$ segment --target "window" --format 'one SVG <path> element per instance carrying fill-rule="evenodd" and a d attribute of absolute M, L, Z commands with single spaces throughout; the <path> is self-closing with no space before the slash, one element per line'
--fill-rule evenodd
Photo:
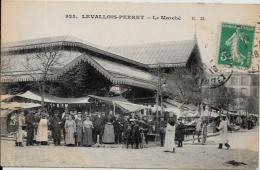
<path fill-rule="evenodd" d="M 253 87 L 253 94 L 252 95 L 256 97 L 260 96 L 259 95 L 259 90 L 256 86 L 254 89 Z"/>
<path fill-rule="evenodd" d="M 248 81 L 247 77 L 241 77 L 241 85 L 247 85 L 247 81 Z"/>
<path fill-rule="evenodd" d="M 231 85 L 237 85 L 237 77 L 231 77 Z"/>
<path fill-rule="evenodd" d="M 257 76 L 252 76 L 252 85 L 257 86 L 259 85 L 259 77 Z"/>

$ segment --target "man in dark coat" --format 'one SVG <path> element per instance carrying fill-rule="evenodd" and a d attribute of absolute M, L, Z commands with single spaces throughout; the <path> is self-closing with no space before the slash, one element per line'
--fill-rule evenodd
<path fill-rule="evenodd" d="M 117 117 L 116 117 L 113 123 L 114 127 L 115 139 L 115 143 L 117 144 L 121 144 L 122 142 L 123 125 L 123 123 L 121 119 Z"/>
<path fill-rule="evenodd" d="M 61 127 L 63 131 L 63 132 L 64 142 L 65 140 L 65 135 L 66 137 L 65 128 L 65 123 L 69 115 L 69 111 L 68 108 L 65 108 L 65 112 L 63 114 L 62 112 L 61 121 Z"/>
<path fill-rule="evenodd" d="M 51 125 L 52 135 L 54 143 L 54 145 L 60 145 L 61 135 L 61 123 L 62 123 L 60 118 L 59 117 L 57 112 L 55 112 L 54 116 L 51 120 Z"/>
<path fill-rule="evenodd" d="M 139 128 L 139 125 L 137 124 L 136 123 L 133 127 L 133 140 L 136 146 L 136 149 L 139 149 L 139 144 L 141 141 L 141 136 Z"/>
<path fill-rule="evenodd" d="M 105 121 L 105 117 L 100 114 L 102 113 L 97 113 L 99 114 L 95 117 L 94 122 L 94 138 L 95 136 L 94 141 L 97 142 L 98 142 L 97 139 L 97 135 L 99 135 L 99 145 L 100 144 L 104 143 L 102 141 L 102 139 L 103 133 Z"/>
<path fill-rule="evenodd" d="M 179 142 L 178 143 L 178 147 L 182 147 L 182 143 L 184 139 L 184 126 L 182 122 L 181 123 L 181 119 L 178 119 L 178 122 L 176 126 L 175 135 L 175 141 Z"/>
<path fill-rule="evenodd" d="M 130 143 L 133 149 L 133 130 L 131 125 L 128 125 L 127 129 L 125 133 L 126 143 L 127 149 L 129 145 Z"/>
<path fill-rule="evenodd" d="M 34 135 L 35 123 L 35 119 L 33 113 L 34 112 L 30 112 L 26 115 L 25 120 L 27 127 L 27 140 L 26 145 L 29 146 L 34 144 Z"/>

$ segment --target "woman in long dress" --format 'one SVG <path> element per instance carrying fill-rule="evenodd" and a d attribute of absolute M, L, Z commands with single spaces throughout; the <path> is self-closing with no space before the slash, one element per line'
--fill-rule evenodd
<path fill-rule="evenodd" d="M 82 142 L 83 146 L 91 146 L 93 143 L 92 138 L 92 134 L 93 124 L 89 117 L 86 117 L 86 120 L 83 121 L 83 140 Z"/>
<path fill-rule="evenodd" d="M 220 132 L 220 134 L 219 138 L 220 136 L 219 147 L 217 148 L 222 149 L 224 143 L 224 145 L 228 150 L 230 147 L 230 146 L 228 142 L 228 121 L 226 117 L 224 116 L 222 117 L 221 115 L 221 120 L 220 124 L 218 128 Z"/>
<path fill-rule="evenodd" d="M 78 114 L 77 117 L 76 122 L 75 120 L 76 124 L 76 145 L 79 146 L 82 144 L 82 140 L 83 126 L 83 122 L 81 116 L 82 118 L 81 114 Z"/>
<path fill-rule="evenodd" d="M 72 115 L 69 115 L 68 120 L 66 120 L 65 125 L 65 134 L 66 132 L 65 138 L 65 142 L 67 146 L 74 146 L 75 144 L 75 137 L 74 137 L 76 130 L 76 124 L 74 120 L 72 119 Z"/>
<path fill-rule="evenodd" d="M 112 112 L 110 110 L 109 116 L 108 114 L 106 125 L 105 123 L 103 138 L 103 143 L 108 143 L 110 144 L 115 143 L 115 139 L 114 128 L 112 121 L 113 122 Z"/>
<path fill-rule="evenodd" d="M 167 152 L 173 152 L 174 154 L 175 150 L 175 121 L 172 120 L 168 122 L 167 125 L 166 129 L 165 140 L 164 151 Z"/>
<path fill-rule="evenodd" d="M 43 113 L 41 116 L 41 118 L 38 125 L 37 132 L 36 140 L 38 144 L 41 143 L 43 145 L 47 145 L 48 143 L 48 123 L 47 116 Z"/>

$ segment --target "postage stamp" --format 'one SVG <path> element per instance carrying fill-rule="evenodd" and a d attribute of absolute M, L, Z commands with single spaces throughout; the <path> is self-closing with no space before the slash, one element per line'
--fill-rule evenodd
<path fill-rule="evenodd" d="M 251 65 L 252 52 L 254 39 L 255 28 L 254 26 L 240 25 L 238 24 L 222 23 L 219 48 L 218 57 L 218 64 L 227 65 L 233 66 L 241 68 L 249 68 Z"/>

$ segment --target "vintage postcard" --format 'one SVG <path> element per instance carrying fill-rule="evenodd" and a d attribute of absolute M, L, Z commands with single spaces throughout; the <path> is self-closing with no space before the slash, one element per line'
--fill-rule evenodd
<path fill-rule="evenodd" d="M 1 4 L 1 100 L 1 167 L 42 167 L 113 168 L 178 169 L 257 169 L 259 165 L 259 119 L 260 5 L 254 4 L 229 4 L 185 3 L 111 2 L 64 1 L 33 1 L 3 0 Z"/>

